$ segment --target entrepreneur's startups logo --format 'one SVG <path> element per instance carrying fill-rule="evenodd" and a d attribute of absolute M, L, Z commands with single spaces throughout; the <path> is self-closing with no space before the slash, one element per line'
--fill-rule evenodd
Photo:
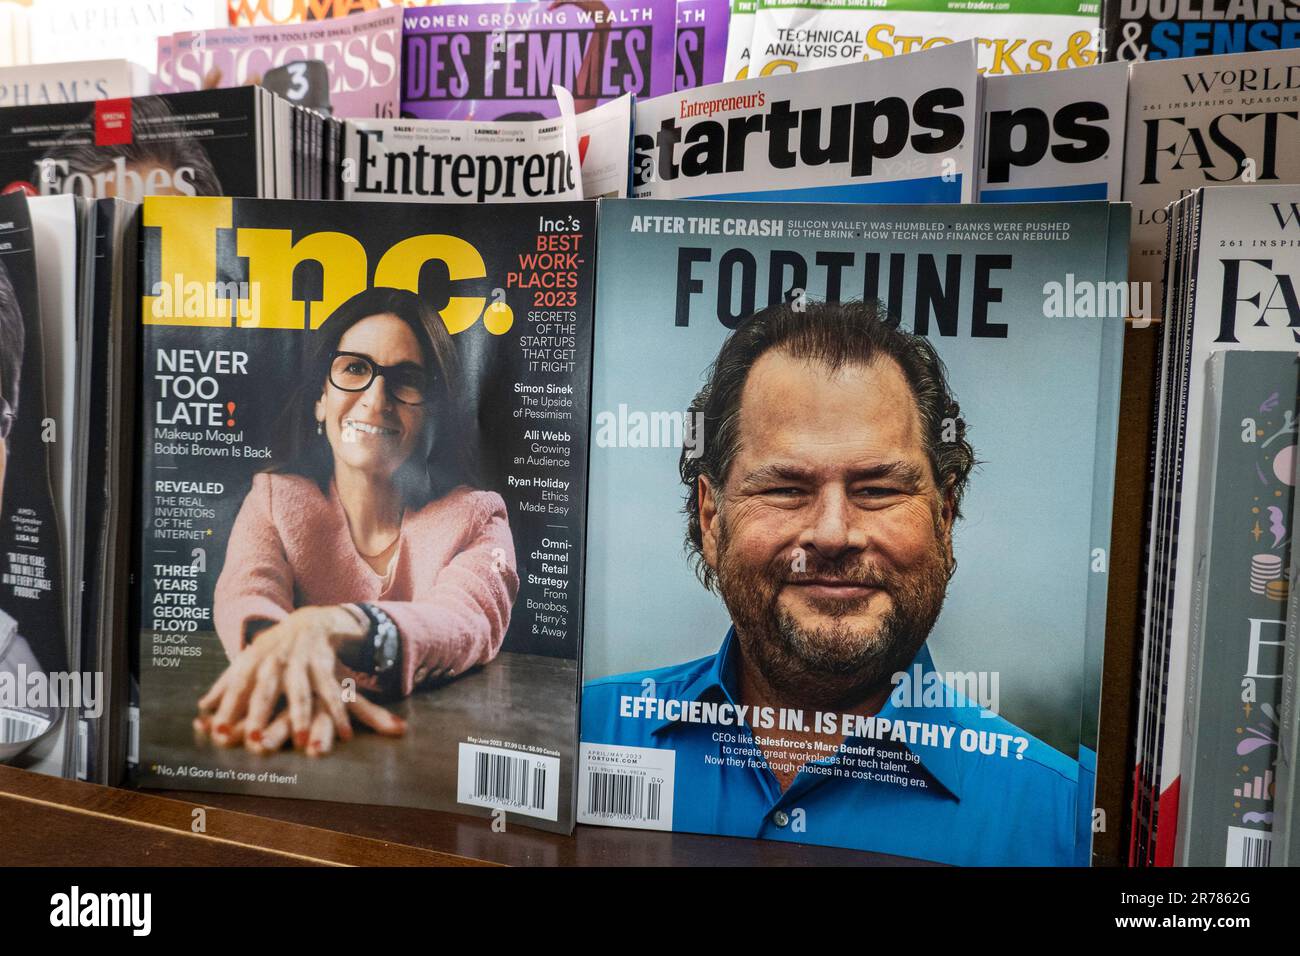
<path fill-rule="evenodd" d="M 595 443 L 600 448 L 682 448 L 689 459 L 699 458 L 704 452 L 704 413 L 698 412 L 632 410 L 626 403 L 620 403 L 615 411 L 600 411 L 594 418 L 596 428 Z"/>
<path fill-rule="evenodd" d="M 77 885 L 73 885 L 68 893 L 56 893 L 51 898 L 50 926 L 66 928 L 91 927 L 129 927 L 135 937 L 148 936 L 151 931 L 151 893 L 82 893 Z"/>

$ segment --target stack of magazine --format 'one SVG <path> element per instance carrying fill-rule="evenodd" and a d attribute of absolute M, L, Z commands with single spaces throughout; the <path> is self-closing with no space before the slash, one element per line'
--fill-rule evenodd
<path fill-rule="evenodd" d="M 9 680 L 0 699 L 5 715 L 5 748 L 26 766 L 85 779 L 120 779 L 124 762 L 129 601 L 129 556 L 135 529 L 130 519 L 136 457 L 134 441 L 138 258 L 133 204 L 119 199 L 90 200 L 66 195 L 25 199 L 20 193 L 4 196 L 5 220 L 13 235 L 0 293 L 4 321 L 3 382 L 8 449 L 2 520 L 5 563 L 0 675 Z"/>
<path fill-rule="evenodd" d="M 1122 311 L 1078 311 L 1064 284 L 1120 282 L 1127 268 L 1127 210 L 1102 203 L 999 208 L 604 201 L 598 230 L 592 204 L 536 204 L 512 214 L 479 206 L 318 204 L 156 197 L 144 201 L 138 669 L 139 747 L 136 784 L 454 809 L 568 832 L 575 821 L 828 843 L 951 862 L 1087 863 L 1105 574 L 1089 556 L 1108 541 Z M 781 439 L 758 458 L 727 461 L 729 443 L 759 452 L 709 395 Z M 751 412 L 747 403 L 768 368 L 810 400 Z M 985 599 L 1008 578 L 1040 596 L 1028 609 Z M 844 392 L 897 410 L 896 420 L 844 414 Z M 178 309 L 170 283 L 212 290 L 199 313 Z M 819 451 L 827 428 L 846 430 L 843 461 Z M 1043 456 L 1042 429 L 1062 427 L 1075 438 Z M 1026 368 L 990 392 L 981 368 Z M 879 805 L 890 827 L 862 827 L 861 802 Z M 999 422 L 1038 408 L 1042 428 Z M 1054 490 L 1083 476 L 1086 489 L 1064 502 Z M 784 550 L 753 549 L 781 525 Z M 772 595 L 772 604 L 746 601 L 745 581 Z M 1029 530 L 1049 512 L 1054 533 L 1036 539 Z M 1042 648 L 1035 669 L 1023 666 L 1027 640 Z M 317 284 L 293 282 L 302 263 L 316 270 Z M 246 252 L 243 263 L 220 256 L 227 242 Z M 1013 553 L 997 546 L 1008 534 L 1027 544 Z M 742 519 L 757 506 L 767 533 Z M 583 677 L 581 754 L 575 729 Z"/>
<path fill-rule="evenodd" d="M 86 198 L 119 198 L 137 202 L 146 195 L 163 194 L 199 196 L 235 195 L 292 198 L 338 198 L 341 188 L 339 177 L 343 124 L 291 103 L 259 85 L 230 89 L 0 108 L 0 191 L 20 190 L 34 196 L 69 193 Z"/>
<path fill-rule="evenodd" d="M 1148 576 L 1148 633 L 1163 638 L 1146 652 L 1140 728 L 1149 750 L 1139 755 L 1139 795 L 1160 793 L 1159 799 L 1140 801 L 1135 819 L 1135 851 L 1187 865 L 1267 866 L 1270 862 L 1277 782 L 1283 665 L 1295 526 L 1295 462 L 1300 401 L 1299 317 L 1294 288 L 1300 227 L 1300 187 L 1254 185 L 1201 188 L 1170 207 L 1158 423 L 1152 447 L 1156 471 Z"/>
<path fill-rule="evenodd" d="M 1286 146 L 1300 129 L 1300 92 L 1293 79 L 1300 71 L 1300 50 L 1281 51 L 1134 63 L 1131 70 L 1124 198 L 1134 204 L 1134 223 L 1131 274 L 1141 306 L 1133 314 L 1144 326 L 1162 314 L 1177 317 L 1179 303 L 1166 283 L 1186 279 L 1185 297 L 1197 286 L 1198 274 L 1181 270 L 1210 267 L 1214 260 L 1191 258 L 1179 232 L 1172 230 L 1171 204 L 1197 189 L 1231 182 L 1238 204 L 1253 202 L 1254 230 L 1284 230 L 1264 199 L 1251 199 L 1251 189 L 1267 190 L 1270 202 L 1292 202 L 1295 191 L 1280 184 L 1300 184 L 1300 156 Z M 1213 336 L 1203 323 L 1195 334 L 1204 337 L 1199 351 L 1186 354 L 1180 345 L 1195 348 L 1195 338 L 1174 339 L 1175 324 L 1165 323 L 1159 327 L 1160 351 L 1153 387 L 1158 409 L 1150 445 L 1150 489 L 1141 620 L 1142 629 L 1130 855 L 1133 865 L 1174 864 L 1184 731 L 1182 718 L 1186 684 L 1193 564 L 1192 537 L 1166 497 L 1177 493 L 1180 509 L 1197 506 L 1182 482 L 1198 469 L 1198 437 L 1202 426 L 1200 380 Z M 1228 229 L 1231 222 L 1216 211 L 1202 218 L 1208 230 Z M 1205 308 L 1229 310 L 1240 306 L 1215 302 Z M 1243 243 L 1257 243 L 1255 232 L 1236 237 Z M 1228 241 L 1216 231 L 1214 242 Z"/>

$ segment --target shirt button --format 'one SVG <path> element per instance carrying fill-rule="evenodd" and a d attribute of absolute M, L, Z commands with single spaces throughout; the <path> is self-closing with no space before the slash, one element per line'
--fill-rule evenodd
<path fill-rule="evenodd" d="M 789 822 L 789 815 L 784 811 L 778 810 L 772 815 L 772 820 L 778 828 L 783 828 L 787 826 Z"/>

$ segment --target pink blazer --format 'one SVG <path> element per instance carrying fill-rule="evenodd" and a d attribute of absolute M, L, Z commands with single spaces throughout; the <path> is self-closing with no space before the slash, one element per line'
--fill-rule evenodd
<path fill-rule="evenodd" d="M 403 646 L 401 691 L 404 696 L 427 680 L 455 676 L 493 659 L 500 650 L 519 585 L 506 507 L 499 494 L 459 487 L 404 518 L 389 586 L 358 554 L 352 542 L 344 512 L 332 485 L 328 496 L 311 480 L 301 476 L 258 474 L 234 523 L 214 597 L 215 627 L 229 657 L 233 658 L 250 639 L 250 625 L 278 622 L 297 607 L 365 602 L 377 604 L 390 616 L 400 631 Z M 358 686 L 374 688 L 373 677 L 358 675 Z"/>

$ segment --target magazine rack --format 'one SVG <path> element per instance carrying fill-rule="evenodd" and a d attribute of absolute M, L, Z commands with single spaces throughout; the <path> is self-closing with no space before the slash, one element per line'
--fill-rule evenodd
<path fill-rule="evenodd" d="M 0 825 L 8 863 L 76 864 L 265 865 L 297 863 L 312 865 L 720 865 L 915 865 L 918 861 L 850 850 L 691 834 L 579 826 L 571 837 L 514 826 L 498 833 L 489 819 L 433 811 L 215 793 L 122 790 L 48 777 L 0 765 Z M 1095 835 L 1094 860 L 1100 865 L 1120 865 L 1126 829 L 1125 807 L 1132 760 L 1133 669 L 1140 646 L 1138 626 L 1148 440 L 1157 327 L 1127 331 L 1110 566 L 1108 629 L 1099 745 L 1097 805 L 1106 813 L 1106 827 Z"/>

